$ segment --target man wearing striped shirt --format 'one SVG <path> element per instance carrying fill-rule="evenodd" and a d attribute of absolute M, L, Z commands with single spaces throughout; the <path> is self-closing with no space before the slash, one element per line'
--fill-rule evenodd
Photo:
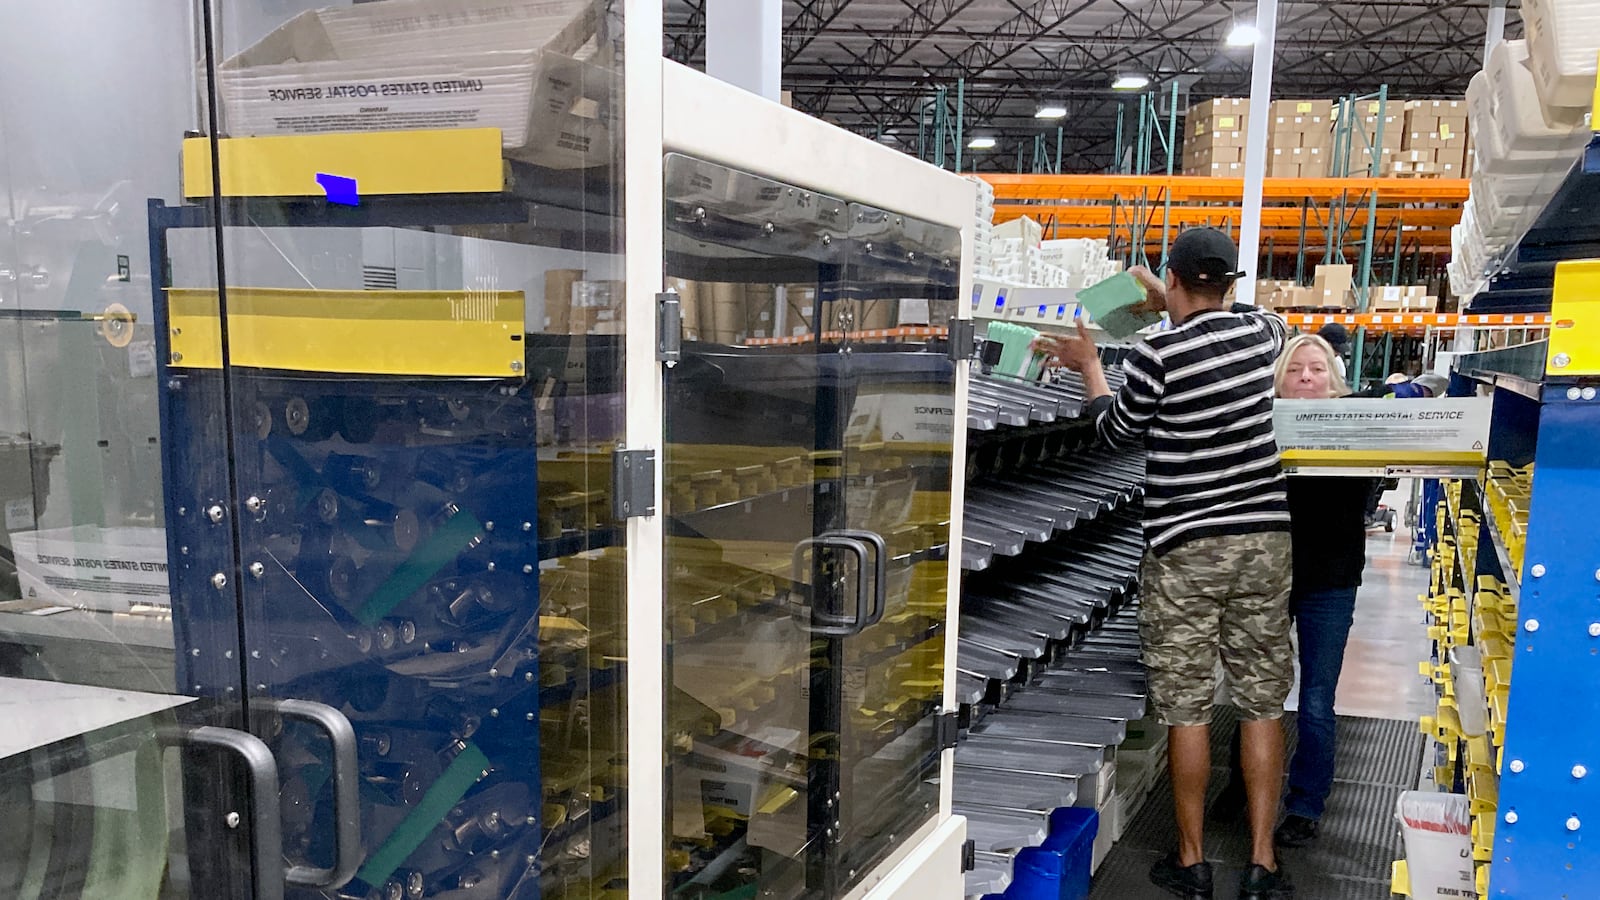
<path fill-rule="evenodd" d="M 1273 371 L 1288 332 L 1282 318 L 1247 307 L 1239 313 L 1223 308 L 1227 292 L 1237 276 L 1237 249 L 1224 233 L 1204 228 L 1183 232 L 1171 246 L 1165 282 L 1141 267 L 1131 270 L 1147 291 L 1147 306 L 1169 314 L 1173 326 L 1133 345 L 1125 361 L 1126 384 L 1114 397 L 1108 389 L 1097 350 L 1080 323 L 1078 338 L 1045 339 L 1042 344 L 1060 363 L 1080 372 L 1093 403 L 1099 439 L 1113 446 L 1146 446 L 1148 459 L 1144 526 L 1148 547 L 1142 573 L 1141 632 L 1151 706 L 1170 729 L 1169 757 L 1179 835 L 1178 850 L 1154 864 L 1151 881 L 1188 900 L 1212 898 L 1212 874 L 1203 849 L 1204 804 L 1210 767 L 1209 731 L 1219 658 L 1228 675 L 1232 702 L 1240 710 L 1246 787 L 1253 835 L 1252 865 L 1241 884 L 1239 897 L 1251 900 L 1292 896 L 1293 888 L 1277 863 L 1272 836 L 1283 776 L 1283 736 L 1279 719 L 1293 679 L 1293 654 L 1289 638 L 1290 544 L 1287 496 L 1272 425 Z"/>

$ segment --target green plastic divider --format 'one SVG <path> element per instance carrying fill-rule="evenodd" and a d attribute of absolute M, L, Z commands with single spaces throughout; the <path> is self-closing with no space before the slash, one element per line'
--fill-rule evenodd
<path fill-rule="evenodd" d="M 363 865 L 356 875 L 367 884 L 376 887 L 385 883 L 399 866 L 408 858 L 489 767 L 489 760 L 477 746 L 469 742 L 428 790 L 412 811 Z"/>
<path fill-rule="evenodd" d="M 421 588 L 445 565 L 455 559 L 482 530 L 481 523 L 471 514 L 463 510 L 452 516 L 412 553 L 368 599 L 357 614 L 357 619 L 366 626 L 374 625 L 388 614 L 401 602 Z"/>

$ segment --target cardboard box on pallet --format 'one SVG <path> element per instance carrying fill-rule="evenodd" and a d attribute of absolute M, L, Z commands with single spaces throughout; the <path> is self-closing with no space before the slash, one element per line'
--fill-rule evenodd
<path fill-rule="evenodd" d="M 1353 279 L 1353 266 L 1348 264 L 1324 264 L 1315 267 L 1311 292 L 1314 306 L 1349 308 L 1351 304 Z"/>
<path fill-rule="evenodd" d="M 1319 124 L 1324 124 L 1331 119 L 1335 105 L 1333 100 L 1301 100 L 1287 99 L 1274 101 L 1270 104 L 1270 115 L 1274 118 L 1289 116 L 1307 117 L 1319 120 Z"/>

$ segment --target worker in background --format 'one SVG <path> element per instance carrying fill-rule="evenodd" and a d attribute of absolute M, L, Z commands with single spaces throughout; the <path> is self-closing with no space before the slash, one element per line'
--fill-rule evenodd
<path fill-rule="evenodd" d="M 1298 476 L 1287 479 L 1293 541 L 1293 588 L 1289 603 L 1297 632 L 1300 676 L 1297 723 L 1298 743 L 1289 768 L 1284 820 L 1275 831 L 1275 841 L 1281 847 L 1302 848 L 1319 837 L 1319 822 L 1335 778 L 1336 738 L 1335 698 L 1366 558 L 1365 498 L 1379 479 L 1331 476 Z M 1334 349 L 1319 336 L 1303 335 L 1291 339 L 1275 371 L 1276 396 L 1293 400 L 1328 399 L 1350 395 L 1350 389 L 1336 371 Z"/>
<path fill-rule="evenodd" d="M 1347 367 L 1345 360 L 1350 351 L 1350 339 L 1348 330 L 1341 324 L 1334 322 L 1329 322 L 1321 327 L 1317 333 L 1333 350 L 1336 367 L 1336 372 L 1341 381 L 1348 381 Z"/>
<path fill-rule="evenodd" d="M 1244 762 L 1253 836 L 1251 865 L 1241 882 L 1239 897 L 1249 900 L 1290 897 L 1294 889 L 1275 856 L 1272 836 L 1283 778 L 1282 710 L 1293 680 L 1293 652 L 1289 637 L 1290 547 L 1288 503 L 1272 426 L 1273 370 L 1288 333 L 1282 318 L 1258 310 L 1240 315 L 1223 309 L 1225 297 L 1237 277 L 1237 248 L 1223 232 L 1202 227 L 1181 233 L 1171 248 L 1164 282 L 1140 266 L 1130 270 L 1146 290 L 1149 309 L 1168 312 L 1173 326 L 1133 345 L 1124 363 L 1126 385 L 1112 397 L 1097 350 L 1080 322 L 1077 337 L 1040 338 L 1040 349 L 1083 376 L 1100 439 L 1111 446 L 1143 445 L 1148 449 L 1144 529 L 1148 547 L 1142 570 L 1140 625 L 1151 707 L 1170 732 L 1169 760 L 1179 837 L 1177 850 L 1155 863 L 1149 875 L 1155 884 L 1189 900 L 1213 897 L 1213 873 L 1204 856 L 1204 807 L 1211 764 L 1209 734 L 1219 657 L 1227 672 L 1232 702 L 1241 712 Z"/>

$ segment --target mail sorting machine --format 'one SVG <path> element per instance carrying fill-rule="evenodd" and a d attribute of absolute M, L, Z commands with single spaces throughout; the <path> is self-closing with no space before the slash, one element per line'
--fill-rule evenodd
<path fill-rule="evenodd" d="M 969 481 L 963 514 L 965 574 L 958 630 L 958 681 L 963 735 L 955 754 L 953 808 L 967 818 L 975 852 L 965 883 L 968 896 L 998 894 L 1009 886 L 1017 853 L 1046 841 L 1051 814 L 1061 806 L 1095 806 L 1106 797 L 1113 749 L 1125 739 L 1126 723 L 1145 714 L 1145 685 L 1138 652 L 1136 583 L 1143 545 L 1140 517 L 1144 466 L 1142 455 L 1095 448 L 1081 381 L 1068 373 L 1049 383 L 1027 383 L 992 375 L 973 377 L 969 415 Z M 1120 384 L 1120 369 L 1108 373 Z"/>

